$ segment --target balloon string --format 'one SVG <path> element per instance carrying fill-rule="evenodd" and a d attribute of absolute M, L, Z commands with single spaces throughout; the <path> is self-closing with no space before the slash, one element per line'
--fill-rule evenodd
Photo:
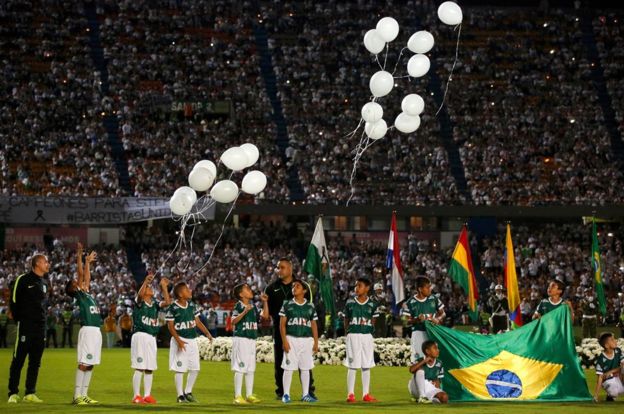
<path fill-rule="evenodd" d="M 402 56 L 403 53 L 407 47 L 403 47 L 400 52 L 399 56 L 395 64 L 394 68 L 392 72 L 392 76 L 395 73 Z"/>
<path fill-rule="evenodd" d="M 355 188 L 353 184 L 356 174 L 358 164 L 360 159 L 364 152 L 362 149 L 363 145 L 365 147 L 366 142 L 368 138 L 365 133 L 365 131 L 362 131 L 359 142 L 355 150 L 355 155 L 353 159 L 353 165 L 349 181 L 351 192 L 346 204 L 348 206 L 355 194 Z"/>
<path fill-rule="evenodd" d="M 196 271 L 190 276 L 192 277 L 197 274 L 205 268 L 210 262 L 219 243 L 223 235 L 224 231 L 227 221 L 231 214 L 241 193 L 240 190 L 236 198 L 233 202 L 225 218 L 222 226 L 221 231 L 214 245 L 210 255 L 206 262 Z"/>
<path fill-rule="evenodd" d="M 449 87 L 449 85 L 452 80 L 452 75 L 458 61 L 458 56 L 460 40 L 461 30 L 461 23 L 455 27 L 455 30 L 458 30 L 457 40 L 456 44 L 455 59 L 450 72 L 446 85 L 442 101 L 435 115 L 436 117 L 444 105 L 447 94 Z"/>
<path fill-rule="evenodd" d="M 386 43 L 386 50 L 384 58 L 384 62 L 382 70 L 384 70 L 385 71 L 387 60 L 389 49 L 389 45 L 390 44 Z"/>

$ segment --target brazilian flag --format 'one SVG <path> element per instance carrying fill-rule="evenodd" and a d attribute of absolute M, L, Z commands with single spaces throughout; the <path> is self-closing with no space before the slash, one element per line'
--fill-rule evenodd
<path fill-rule="evenodd" d="M 575 348 L 569 306 L 561 306 L 542 317 L 518 329 L 497 335 L 481 335 L 454 330 L 427 322 L 426 326 L 429 338 L 437 342 L 445 371 L 442 387 L 448 394 L 451 401 L 588 401 L 592 400 Z"/>

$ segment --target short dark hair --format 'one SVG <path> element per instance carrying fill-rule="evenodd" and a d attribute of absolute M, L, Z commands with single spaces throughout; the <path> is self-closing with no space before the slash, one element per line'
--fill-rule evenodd
<path fill-rule="evenodd" d="M 248 285 L 246 283 L 242 283 L 237 285 L 233 288 L 233 295 L 236 299 L 240 299 L 240 295 L 244 287 L 244 286 Z"/>
<path fill-rule="evenodd" d="M 45 255 L 43 254 L 37 254 L 33 255 L 30 262 L 31 268 L 32 269 L 34 269 L 40 259 L 45 258 Z"/>
<path fill-rule="evenodd" d="M 367 287 L 370 287 L 371 285 L 371 281 L 367 278 L 363 277 L 356 279 L 356 283 L 358 283 L 358 282 L 363 284 Z"/>
<path fill-rule="evenodd" d="M 606 341 L 611 337 L 614 337 L 613 333 L 609 332 L 605 332 L 601 334 L 599 338 L 599 343 L 604 349 Z"/>
<path fill-rule="evenodd" d="M 281 257 L 280 257 L 278 261 L 279 262 L 283 261 L 288 263 L 292 265 L 292 263 L 291 259 L 285 256 Z"/>
<path fill-rule="evenodd" d="M 416 278 L 416 288 L 418 289 L 426 286 L 431 284 L 431 282 L 428 277 L 422 276 L 420 276 Z"/>
<path fill-rule="evenodd" d="M 187 283 L 183 281 L 175 284 L 173 291 L 175 297 L 178 298 L 179 298 L 179 292 L 182 287 L 187 286 Z"/>
<path fill-rule="evenodd" d="M 555 283 L 559 289 L 562 293 L 565 291 L 565 284 L 561 281 L 557 279 L 552 280 L 552 283 Z"/>
<path fill-rule="evenodd" d="M 421 347 L 423 354 L 426 354 L 426 351 L 435 345 L 436 345 L 436 342 L 432 340 L 427 340 L 422 343 L 422 347 Z"/>
<path fill-rule="evenodd" d="M 74 282 L 74 279 L 70 279 L 66 284 L 65 288 L 65 292 L 67 296 L 74 297 L 75 295 L 75 290 L 72 290 L 72 282 Z"/>
<path fill-rule="evenodd" d="M 303 288 L 306 292 L 310 293 L 310 287 L 306 282 L 301 279 L 294 279 L 292 283 L 299 283 Z"/>

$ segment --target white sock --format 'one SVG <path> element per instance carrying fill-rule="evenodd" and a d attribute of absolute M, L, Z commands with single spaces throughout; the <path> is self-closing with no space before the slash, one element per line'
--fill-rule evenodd
<path fill-rule="evenodd" d="M 310 371 L 308 370 L 301 370 L 300 377 L 302 388 L 302 396 L 305 396 L 309 394 L 310 375 Z"/>
<path fill-rule="evenodd" d="M 242 390 L 243 378 L 244 374 L 240 372 L 235 372 L 234 375 L 235 396 L 236 397 L 242 396 Z"/>
<path fill-rule="evenodd" d="M 254 376 L 254 372 L 249 372 L 245 374 L 245 378 L 246 396 L 247 397 L 251 396 L 253 394 Z"/>
<path fill-rule="evenodd" d="M 141 371 L 135 370 L 132 381 L 133 385 L 133 396 L 139 396 L 140 394 L 140 390 L 142 375 L 143 374 Z"/>
<path fill-rule="evenodd" d="M 144 380 L 144 396 L 151 396 L 151 391 L 153 380 L 153 373 L 145 373 L 143 378 Z"/>
<path fill-rule="evenodd" d="M 185 389 L 185 394 L 191 394 L 192 392 L 193 387 L 198 375 L 199 371 L 197 370 L 190 370 L 188 373 L 187 377 L 187 381 Z"/>
<path fill-rule="evenodd" d="M 362 369 L 361 372 L 362 383 L 363 391 L 363 396 L 369 394 L 370 388 L 371 369 Z"/>
<path fill-rule="evenodd" d="M 284 370 L 283 373 L 283 385 L 284 395 L 290 395 L 290 391 L 292 379 L 293 371 L 288 370 Z"/>
<path fill-rule="evenodd" d="M 421 397 L 425 395 L 425 381 L 424 370 L 421 369 L 416 372 L 415 376 L 415 380 L 418 391 L 419 396 L 421 396 Z"/>
<path fill-rule="evenodd" d="M 356 379 L 356 375 L 357 371 L 354 369 L 348 369 L 347 374 L 347 382 L 348 394 L 354 394 L 354 391 Z"/>
<path fill-rule="evenodd" d="M 88 395 L 88 390 L 91 378 L 93 371 L 89 370 L 84 372 L 83 382 L 82 389 L 82 393 L 83 397 Z"/>
<path fill-rule="evenodd" d="M 76 371 L 75 380 L 75 384 L 74 399 L 78 398 L 78 397 L 82 396 L 82 385 L 84 377 L 84 371 L 77 369 Z"/>
<path fill-rule="evenodd" d="M 180 372 L 176 372 L 174 377 L 175 381 L 176 391 L 178 396 L 182 396 L 184 394 L 183 389 L 183 376 L 184 374 Z"/>

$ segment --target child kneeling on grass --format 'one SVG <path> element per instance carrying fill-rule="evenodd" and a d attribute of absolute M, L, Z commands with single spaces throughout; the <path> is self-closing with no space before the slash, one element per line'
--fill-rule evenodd
<path fill-rule="evenodd" d="M 604 388 L 607 394 L 606 401 L 613 401 L 617 397 L 624 394 L 624 387 L 623 383 L 624 375 L 624 355 L 621 350 L 617 345 L 614 335 L 610 332 L 601 334 L 599 341 L 604 350 L 598 358 L 596 362 L 596 374 L 598 376 L 593 400 L 598 401 L 598 393 L 601 387 Z"/>
<path fill-rule="evenodd" d="M 408 384 L 409 391 L 413 399 L 419 403 L 440 403 L 444 404 L 448 402 L 448 395 L 440 387 L 440 382 L 444 375 L 444 370 L 441 362 L 438 358 L 439 354 L 439 350 L 437 345 L 434 341 L 428 340 L 422 344 L 422 351 L 425 356 L 412 365 L 409 370 L 413 375 Z"/>

